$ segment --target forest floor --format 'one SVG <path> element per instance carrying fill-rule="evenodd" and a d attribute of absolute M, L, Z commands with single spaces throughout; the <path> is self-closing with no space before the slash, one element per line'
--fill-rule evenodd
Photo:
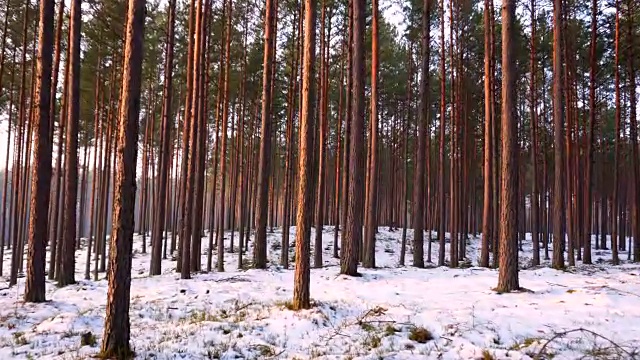
<path fill-rule="evenodd" d="M 163 261 L 163 276 L 148 277 L 150 255 L 141 253 L 141 237 L 135 236 L 131 293 L 131 340 L 138 359 L 525 359 L 622 359 L 635 357 L 640 337 L 640 266 L 628 264 L 613 267 L 609 263 L 610 251 L 594 251 L 594 265 L 574 267 L 561 272 L 547 267 L 530 268 L 531 244 L 526 242 L 520 254 L 520 284 L 528 291 L 501 295 L 491 289 L 497 285 L 498 271 L 473 266 L 479 257 L 479 239 L 468 240 L 469 267 L 456 269 L 430 267 L 426 269 L 398 266 L 401 230 L 391 232 L 381 228 L 377 238 L 377 269 L 360 269 L 361 277 L 339 276 L 339 260 L 332 258 L 333 227 L 327 227 L 324 239 L 324 268 L 311 270 L 311 296 L 315 306 L 311 310 L 294 312 L 287 309 L 292 295 L 294 271 L 279 267 L 281 230 L 276 230 L 268 236 L 270 265 L 268 270 L 237 270 L 237 253 L 224 255 L 226 272 L 198 273 L 190 280 L 180 280 L 172 260 Z M 27 304 L 23 302 L 24 278 L 19 279 L 18 286 L 7 289 L 7 278 L 0 278 L 0 346 L 0 359 L 85 359 L 97 355 L 101 341 L 108 284 L 102 273 L 98 282 L 83 280 L 86 251 L 77 251 L 77 284 L 58 289 L 53 282 L 47 281 L 47 304 Z M 4 257 L 5 276 L 9 269 L 10 251 Z M 206 245 L 209 241 L 204 239 L 202 263 L 206 269 Z M 437 260 L 438 244 L 433 242 L 432 259 Z M 408 251 L 406 264 L 411 264 L 412 254 Z M 627 253 L 622 251 L 619 257 L 626 259 Z M 296 231 L 292 228 L 292 243 Z M 289 255 L 293 262 L 293 247 Z"/>

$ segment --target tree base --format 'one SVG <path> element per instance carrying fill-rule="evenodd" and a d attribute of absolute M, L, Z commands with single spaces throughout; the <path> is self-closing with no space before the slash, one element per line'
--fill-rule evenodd
<path fill-rule="evenodd" d="M 24 297 L 24 301 L 26 302 L 33 303 L 43 303 L 47 302 L 44 291 L 41 293 L 25 293 Z"/>
<path fill-rule="evenodd" d="M 343 272 L 341 271 L 339 275 L 342 275 L 354 277 L 361 277 L 364 275 L 356 271 L 354 272 Z"/>
<path fill-rule="evenodd" d="M 523 287 L 519 287 L 515 289 L 511 290 L 503 289 L 497 287 L 492 289 L 494 291 L 498 294 L 501 295 L 501 294 L 514 293 L 533 293 L 535 292 L 531 290 Z"/>
<path fill-rule="evenodd" d="M 125 345 L 127 346 L 123 346 L 110 349 L 106 349 L 100 352 L 97 356 L 97 358 L 101 359 L 105 359 L 127 360 L 135 358 L 135 352 L 131 350 L 130 345 Z"/>

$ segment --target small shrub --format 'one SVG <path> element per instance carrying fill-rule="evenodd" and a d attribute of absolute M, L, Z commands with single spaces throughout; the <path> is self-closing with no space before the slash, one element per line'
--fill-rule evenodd
<path fill-rule="evenodd" d="M 196 323 L 205 321 L 206 318 L 206 314 L 204 312 L 198 311 L 192 311 L 190 315 L 190 320 L 192 323 Z"/>
<path fill-rule="evenodd" d="M 613 359 L 623 356 L 615 348 L 609 347 L 594 346 L 593 348 L 585 350 L 584 353 L 587 358 L 596 359 Z"/>
<path fill-rule="evenodd" d="M 311 360 L 312 359 L 314 359 L 322 357 L 326 355 L 326 351 L 325 351 L 314 346 L 311 350 L 310 353 Z"/>
<path fill-rule="evenodd" d="M 495 360 L 495 358 L 492 353 L 488 350 L 486 350 L 486 349 L 482 351 L 482 355 L 481 360 Z"/>
<path fill-rule="evenodd" d="M 221 309 L 220 312 L 220 316 L 222 319 L 226 319 L 230 316 L 229 315 L 226 309 Z"/>
<path fill-rule="evenodd" d="M 540 338 L 533 337 L 530 337 L 523 339 L 523 341 L 519 343 L 516 343 L 510 347 L 511 350 L 518 350 L 529 347 L 530 346 L 536 343 L 540 342 Z"/>
<path fill-rule="evenodd" d="M 423 327 L 415 327 L 413 328 L 412 328 L 409 334 L 409 340 L 411 340 L 420 343 L 425 343 L 429 341 L 433 340 L 433 336 L 430 331 L 426 329 Z"/>
<path fill-rule="evenodd" d="M 368 348 L 373 349 L 380 347 L 381 343 L 381 340 L 379 336 L 375 335 L 372 335 L 365 340 L 365 344 Z"/>
<path fill-rule="evenodd" d="M 28 344 L 28 342 L 23 332 L 18 331 L 13 334 L 14 342 L 18 345 L 20 346 Z"/>
<path fill-rule="evenodd" d="M 373 332 L 375 329 L 375 327 L 369 323 L 364 322 L 360 324 L 360 325 L 363 330 L 367 332 Z"/>
<path fill-rule="evenodd" d="M 92 332 L 86 332 L 81 335 L 81 346 L 89 346 L 94 347 L 97 343 L 97 341 L 95 335 L 94 336 Z"/>
<path fill-rule="evenodd" d="M 207 358 L 211 360 L 218 359 L 220 359 L 222 354 L 221 353 L 220 349 L 216 348 L 212 349 L 208 349 L 207 352 Z"/>
<path fill-rule="evenodd" d="M 266 357 L 273 357 L 275 354 L 275 352 L 273 348 L 269 346 L 265 345 L 258 345 L 258 350 L 261 356 Z"/>
<path fill-rule="evenodd" d="M 387 336 L 391 336 L 395 335 L 398 331 L 392 324 L 388 324 L 385 328 L 385 335 Z"/>
<path fill-rule="evenodd" d="M 278 301 L 274 304 L 277 306 L 285 308 L 289 310 L 294 310 L 293 304 L 292 301 Z"/>
<path fill-rule="evenodd" d="M 235 319 L 234 319 L 236 323 L 240 322 L 245 320 L 247 316 L 247 312 L 243 310 L 237 313 Z"/>

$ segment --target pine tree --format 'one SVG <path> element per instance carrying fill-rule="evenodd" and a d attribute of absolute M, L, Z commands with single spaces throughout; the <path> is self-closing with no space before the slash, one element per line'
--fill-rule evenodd
<path fill-rule="evenodd" d="M 171 163 L 170 148 L 170 143 L 172 138 L 171 131 L 173 124 L 172 116 L 173 80 L 173 70 L 175 19 L 176 0 L 170 0 L 167 8 L 168 14 L 168 30 L 166 40 L 166 48 L 164 72 L 163 104 L 161 138 L 160 143 L 162 147 L 160 154 L 160 169 L 158 182 L 157 199 L 162 200 L 167 196 L 168 183 L 170 179 L 169 175 Z M 151 236 L 152 253 L 150 271 L 151 275 L 161 275 L 161 252 L 162 246 L 161 242 L 165 227 L 166 206 L 157 206 Z"/>
<path fill-rule="evenodd" d="M 114 194 L 113 235 L 111 239 L 111 246 L 109 274 L 109 286 L 106 309 L 106 313 L 101 356 L 127 358 L 133 354 L 130 345 L 130 321 L 129 317 L 132 250 L 134 226 L 134 204 L 136 184 L 136 170 L 139 114 L 140 108 L 141 71 L 142 65 L 146 0 L 130 0 L 128 7 L 122 83 L 120 98 L 119 125 L 120 129 L 118 143 L 119 147 Z"/>
<path fill-rule="evenodd" d="M 585 184 L 587 188 L 586 191 L 585 210 L 586 210 L 583 244 L 584 242 L 584 258 L 583 263 L 588 264 L 592 264 L 591 255 L 591 239 L 592 211 L 592 197 L 594 185 L 593 177 L 594 157 L 594 147 L 596 123 L 596 85 L 597 61 L 596 57 L 597 39 L 597 26 L 598 0 L 593 0 L 591 12 L 591 30 L 590 53 L 590 71 L 589 75 L 590 79 L 589 92 L 589 136 L 587 154 L 587 174 Z"/>
<path fill-rule="evenodd" d="M 349 198 L 347 206 L 346 232 L 341 259 L 341 274 L 353 276 L 357 275 L 358 258 L 360 251 L 360 245 L 362 241 L 363 206 L 364 194 L 363 182 L 364 174 L 364 155 L 362 146 L 363 142 L 364 126 L 364 52 L 365 0 L 352 0 L 352 8 L 353 24 L 351 33 L 353 37 L 351 70 L 352 84 L 350 134 L 349 185 Z"/>
<path fill-rule="evenodd" d="M 499 292 L 519 291 L 518 268 L 517 221 L 516 215 L 518 181 L 517 176 L 517 116 L 515 63 L 513 59 L 514 51 L 516 8 L 516 0 L 504 0 L 502 8 L 502 103 L 501 126 L 502 133 L 501 158 L 500 221 L 501 225 L 499 234 L 500 250 L 498 287 L 495 289 Z"/>
<path fill-rule="evenodd" d="M 50 93 L 53 50 L 54 0 L 40 0 L 39 29 L 38 34 L 39 42 L 38 51 L 37 82 L 35 98 L 37 102 L 34 117 L 36 131 L 34 141 L 34 164 L 32 178 L 32 188 L 29 233 L 29 243 L 27 273 L 24 300 L 28 302 L 45 302 L 45 263 L 47 236 L 47 230 L 51 168 L 51 154 L 49 109 L 51 101 Z M 14 252 L 18 252 L 14 245 Z"/>
<path fill-rule="evenodd" d="M 424 191 L 426 184 L 425 164 L 428 150 L 426 145 L 428 136 L 427 131 L 429 116 L 429 88 L 430 34 L 431 0 L 423 0 L 422 28 L 422 63 L 421 68 L 422 74 L 420 85 L 420 111 L 418 123 L 418 127 L 416 155 L 416 167 L 414 179 L 413 198 L 413 224 L 414 234 L 413 265 L 417 267 L 424 267 L 424 220 L 425 198 Z M 411 112 L 410 107 L 407 111 Z"/>
<path fill-rule="evenodd" d="M 68 96 L 69 102 L 68 118 L 66 123 L 65 170 L 65 183 L 64 226 L 62 242 L 61 263 L 60 273 L 58 279 L 58 285 L 63 286 L 75 283 L 75 255 L 77 195 L 78 181 L 78 145 L 80 82 L 80 52 L 81 0 L 73 0 L 71 4 L 70 44 L 69 85 L 69 92 Z"/>
<path fill-rule="evenodd" d="M 535 0 L 531 0 L 531 24 L 530 57 L 530 93 L 531 149 L 532 174 L 531 185 L 531 226 L 533 254 L 532 262 L 535 267 L 540 264 L 539 237 L 539 204 L 538 181 L 538 125 L 536 89 L 537 58 L 536 57 L 536 4 Z"/>
<path fill-rule="evenodd" d="M 378 34 L 378 0 L 372 0 L 372 47 L 371 70 L 371 104 L 370 137 L 371 141 L 370 158 L 370 163 L 368 169 L 369 185 L 366 209 L 365 233 L 363 254 L 363 266 L 366 268 L 375 268 L 375 245 L 377 228 L 376 224 L 377 210 L 378 176 L 377 172 L 378 166 L 378 155 L 379 151 L 378 146 L 378 85 L 379 55 Z M 420 181 L 421 188 L 423 181 Z"/>
<path fill-rule="evenodd" d="M 272 103 L 272 75 L 274 56 L 273 52 L 277 34 L 273 33 L 277 19 L 275 18 L 276 6 L 276 0 L 266 0 L 264 28 L 264 45 L 263 68 L 262 95 L 261 130 L 258 170 L 257 187 L 258 191 L 257 194 L 256 229 L 254 247 L 254 267 L 260 269 L 266 268 L 267 260 L 266 252 L 267 245 L 266 236 L 268 195 L 269 181 L 272 171 L 271 167 L 272 153 Z"/>
<path fill-rule="evenodd" d="M 490 0 L 484 0 L 484 123 L 485 127 L 484 132 L 483 195 L 482 241 L 480 266 L 485 267 L 489 267 L 489 259 L 490 245 L 492 242 L 491 236 L 493 232 L 492 225 L 496 209 L 492 208 L 492 196 L 494 193 L 492 187 L 493 153 L 492 144 L 493 146 L 492 132 L 493 126 L 492 105 L 491 101 L 493 85 L 492 83 L 493 77 L 491 73 L 492 29 L 490 20 L 492 10 Z"/>
<path fill-rule="evenodd" d="M 564 257 L 563 250 L 564 236 L 562 216 L 563 212 L 563 200 L 564 194 L 563 175 L 564 171 L 563 167 L 564 153 L 562 144 L 564 143 L 563 135 L 564 121 L 563 75 L 561 42 L 562 34 L 562 10 L 563 4 L 562 0 L 554 0 L 553 19 L 553 89 L 552 93 L 553 99 L 554 148 L 554 178 L 553 201 L 553 257 L 552 266 L 559 269 L 564 268 Z"/>
<path fill-rule="evenodd" d="M 315 74 L 315 45 L 316 41 L 315 34 L 317 13 L 315 0 L 304 0 L 304 34 L 302 60 L 302 93 L 300 111 L 300 134 L 298 170 L 298 186 L 296 226 L 296 262 L 294 279 L 293 308 L 297 310 L 310 308 L 310 233 L 313 210 L 313 159 L 314 155 L 313 148 L 313 135 L 315 127 L 315 88 L 314 84 Z"/>

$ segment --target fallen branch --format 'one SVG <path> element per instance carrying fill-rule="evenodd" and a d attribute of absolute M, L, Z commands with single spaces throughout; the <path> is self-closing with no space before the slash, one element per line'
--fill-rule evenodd
<path fill-rule="evenodd" d="M 241 276 L 237 275 L 233 276 L 225 278 L 213 280 L 213 282 L 219 283 L 222 282 L 249 282 L 252 280 L 249 280 Z"/>
<path fill-rule="evenodd" d="M 617 292 L 621 294 L 632 295 L 630 296 L 640 297 L 640 295 L 630 292 L 618 289 L 607 285 L 604 285 L 599 288 L 606 288 Z"/>
<path fill-rule="evenodd" d="M 371 309 L 370 309 L 364 313 L 359 317 L 358 317 L 356 322 L 359 326 L 360 325 L 367 319 L 370 317 L 376 317 L 381 316 L 386 314 L 387 309 L 383 308 L 379 306 L 377 306 Z"/>
<path fill-rule="evenodd" d="M 252 302 L 250 302 L 238 307 L 238 303 L 234 304 L 234 311 L 237 312 L 238 312 L 247 308 L 253 305 L 256 305 L 256 303 Z"/>
<path fill-rule="evenodd" d="M 629 357 L 629 359 L 637 359 L 637 354 L 628 351 L 623 347 L 618 344 L 612 340 L 602 335 L 590 330 L 583 328 L 578 328 L 576 329 L 568 330 L 563 332 L 557 333 L 552 337 L 543 345 L 534 358 L 534 360 L 539 360 L 543 354 L 548 345 L 557 339 L 564 337 L 572 333 L 581 332 L 587 333 L 593 335 L 594 337 L 602 339 L 609 342 L 611 344 L 616 348 Z"/>

